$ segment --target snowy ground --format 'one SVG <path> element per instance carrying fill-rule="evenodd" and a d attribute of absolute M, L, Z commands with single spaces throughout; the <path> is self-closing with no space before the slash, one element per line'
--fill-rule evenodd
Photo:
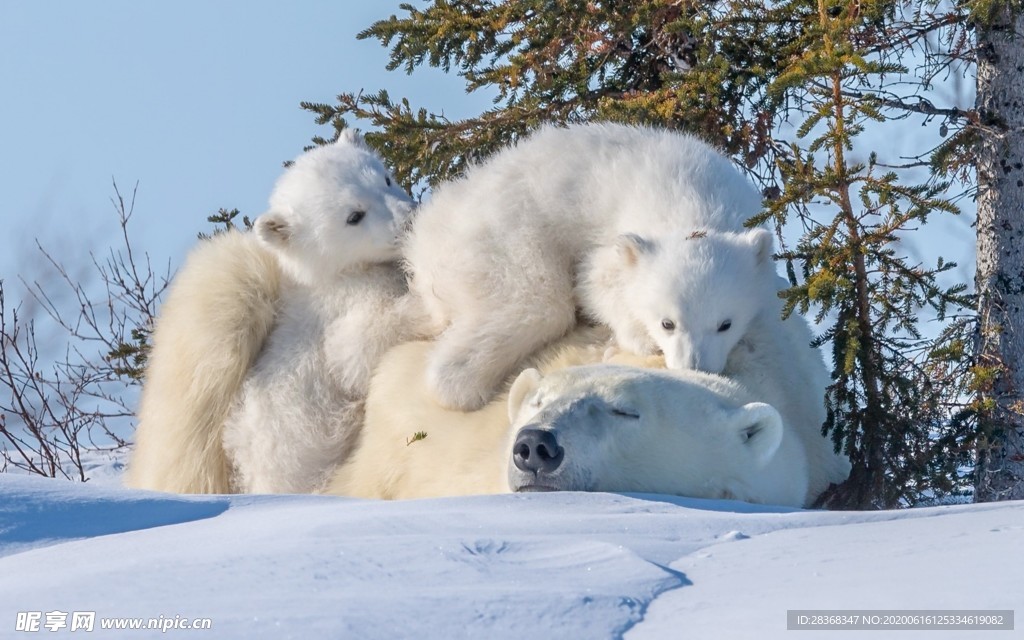
<path fill-rule="evenodd" d="M 1024 609 L 1024 503 L 954 506 L 879 513 L 831 513 L 760 507 L 741 503 L 651 496 L 573 493 L 490 496 L 387 503 L 312 496 L 179 496 L 124 490 L 115 486 L 0 475 L 0 638 L 38 637 L 381 638 L 720 638 L 833 637 L 836 633 L 786 631 L 786 609 Z M 15 632 L 19 612 L 53 612 L 96 612 L 95 631 Z M 100 630 L 100 618 L 160 618 L 164 620 L 210 618 L 212 630 Z M 897 638 L 1020 638 L 1021 632 L 903 632 Z M 896 632 L 841 632 L 838 637 L 887 638 Z"/>

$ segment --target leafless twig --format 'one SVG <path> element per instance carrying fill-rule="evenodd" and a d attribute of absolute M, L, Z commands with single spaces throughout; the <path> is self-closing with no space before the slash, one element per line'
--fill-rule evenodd
<path fill-rule="evenodd" d="M 90 253 L 93 279 L 74 278 L 63 263 L 37 242 L 39 254 L 54 277 L 49 280 L 21 281 L 28 293 L 35 316 L 24 318 L 22 304 L 8 306 L 9 289 L 0 281 L 0 467 L 44 476 L 88 480 L 88 473 L 81 456 L 86 452 L 110 451 L 126 446 L 127 424 L 133 416 L 134 389 L 142 377 L 149 336 L 158 304 L 170 280 L 170 266 L 163 274 L 154 271 L 148 254 L 139 255 L 132 245 L 128 228 L 133 215 L 137 186 L 126 201 L 115 183 L 112 201 L 118 217 L 121 244 L 101 259 Z M 35 330 L 45 322 L 68 341 L 61 353 L 41 348 Z M 58 292 L 70 293 L 70 298 L 61 297 Z"/>

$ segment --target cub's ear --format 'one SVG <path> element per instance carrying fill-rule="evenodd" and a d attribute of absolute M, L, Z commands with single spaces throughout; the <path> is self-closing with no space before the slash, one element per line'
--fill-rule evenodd
<path fill-rule="evenodd" d="M 350 144 L 362 147 L 365 147 L 365 141 L 362 135 L 355 129 L 346 128 L 341 131 L 335 143 L 339 145 Z"/>
<path fill-rule="evenodd" d="M 537 389 L 542 379 L 541 373 L 536 368 L 528 368 L 521 372 L 514 382 L 509 392 L 508 405 L 508 412 L 510 424 L 515 423 L 523 403 L 530 394 Z"/>
<path fill-rule="evenodd" d="M 771 263 L 774 251 L 774 238 L 772 232 L 762 228 L 758 228 L 744 233 L 744 239 L 753 250 L 758 264 Z"/>
<path fill-rule="evenodd" d="M 626 265 L 631 266 L 635 266 L 642 255 L 652 253 L 655 249 L 653 242 L 633 233 L 629 233 L 618 236 L 615 243 L 616 252 Z"/>
<path fill-rule="evenodd" d="M 284 246 L 289 243 L 292 233 L 292 229 L 290 224 L 281 213 L 270 211 L 259 216 L 255 222 L 254 229 L 257 236 L 261 241 L 268 245 L 278 247 Z"/>
<path fill-rule="evenodd" d="M 739 439 L 739 445 L 749 452 L 758 468 L 762 467 L 770 461 L 780 446 L 783 434 L 783 423 L 780 415 L 774 407 L 765 403 L 755 402 L 744 405 L 733 412 L 730 428 L 735 437 Z"/>

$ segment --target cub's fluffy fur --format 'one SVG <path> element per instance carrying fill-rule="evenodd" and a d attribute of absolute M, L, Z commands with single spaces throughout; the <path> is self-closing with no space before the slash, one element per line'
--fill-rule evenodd
<path fill-rule="evenodd" d="M 346 456 L 362 423 L 363 401 L 372 369 L 386 348 L 412 337 L 404 277 L 398 268 L 398 237 L 412 209 L 412 201 L 394 182 L 378 156 L 356 135 L 345 131 L 335 144 L 317 148 L 299 157 L 279 179 L 270 198 L 270 210 L 257 220 L 253 234 L 229 233 L 202 244 L 185 263 L 166 302 L 156 328 L 142 403 L 136 448 L 126 481 L 133 486 L 179 492 L 309 492 L 322 485 L 332 468 Z"/>
<path fill-rule="evenodd" d="M 560 128 L 548 127 L 466 172 L 465 177 L 439 187 L 417 216 L 405 250 L 414 290 L 423 301 L 439 339 L 428 363 L 428 385 L 443 406 L 468 410 L 482 407 L 496 392 L 501 383 L 528 356 L 574 327 L 578 300 L 573 291 L 579 266 L 597 247 L 612 245 L 622 236 L 664 240 L 666 253 L 697 229 L 742 230 L 742 223 L 760 209 L 760 195 L 727 158 L 696 138 L 671 131 L 611 124 L 589 124 Z"/>

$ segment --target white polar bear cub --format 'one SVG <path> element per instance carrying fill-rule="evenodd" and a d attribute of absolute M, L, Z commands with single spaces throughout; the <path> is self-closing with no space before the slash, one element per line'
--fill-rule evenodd
<path fill-rule="evenodd" d="M 697 229 L 738 231 L 760 208 L 760 195 L 727 158 L 696 138 L 671 131 L 611 124 L 587 124 L 562 128 L 548 127 L 468 171 L 463 178 L 441 186 L 419 212 L 404 251 L 413 290 L 423 302 L 439 337 L 428 367 L 428 383 L 443 406 L 468 410 L 482 407 L 525 357 L 568 331 L 575 324 L 577 300 L 573 292 L 580 265 L 597 247 L 613 245 L 624 233 L 662 241 L 667 251 Z"/>
<path fill-rule="evenodd" d="M 388 348 L 412 336 L 404 333 L 411 322 L 404 314 L 406 283 L 396 264 L 399 257 L 398 238 L 412 210 L 414 202 L 393 181 L 377 155 L 366 147 L 359 136 L 344 132 L 337 143 L 301 155 L 276 183 L 268 212 L 256 219 L 255 236 L 276 255 L 284 273 L 276 326 L 245 381 L 239 399 L 224 424 L 224 446 L 233 465 L 238 489 L 245 492 L 308 492 L 322 486 L 335 466 L 350 452 L 362 423 L 365 397 L 373 367 Z"/>
<path fill-rule="evenodd" d="M 802 445 L 773 406 L 753 400 L 749 391 L 724 377 L 693 371 L 666 371 L 602 364 L 564 369 L 544 377 L 535 369 L 528 369 L 519 375 L 509 394 L 509 418 L 516 433 L 508 466 L 509 488 L 513 491 L 582 491 L 655 492 L 703 498 L 723 498 L 799 507 L 807 502 L 807 464 Z"/>
<path fill-rule="evenodd" d="M 663 240 L 626 236 L 613 246 L 600 248 L 591 255 L 579 287 L 584 306 L 595 319 L 612 327 L 622 347 L 637 354 L 662 353 L 669 369 L 692 369 L 722 374 L 752 390 L 779 410 L 804 444 L 810 468 L 809 493 L 815 496 L 848 477 L 851 467 L 848 457 L 836 453 L 831 439 L 820 435 L 826 416 L 824 398 L 831 379 L 818 350 L 811 346 L 813 337 L 805 319 L 795 312 L 783 321 L 783 303 L 777 293 L 790 285 L 774 271 L 771 234 L 764 229 L 741 232 L 697 232 L 666 250 Z"/>
<path fill-rule="evenodd" d="M 646 238 L 631 234 L 621 237 L 614 246 L 599 248 L 589 255 L 582 270 L 578 293 L 583 307 L 592 318 L 612 328 L 620 347 L 641 355 L 663 354 L 669 369 L 692 369 L 715 373 L 723 373 L 730 354 L 756 320 L 781 323 L 781 308 L 776 293 L 779 280 L 774 267 L 772 234 L 763 228 L 744 232 L 694 231 L 684 237 Z M 809 349 L 809 342 L 793 348 Z"/>
<path fill-rule="evenodd" d="M 309 491 L 320 485 L 337 462 L 345 457 L 361 424 L 364 398 L 372 369 L 386 348 L 411 337 L 403 332 L 412 321 L 403 316 L 407 299 L 405 281 L 398 267 L 398 234 L 412 211 L 413 202 L 394 182 L 377 155 L 354 133 L 345 131 L 335 144 L 315 148 L 297 159 L 280 177 L 271 195 L 269 211 L 258 219 L 253 233 L 228 232 L 204 241 L 190 254 L 176 276 L 156 322 L 138 416 L 136 443 L 126 475 L 128 486 L 174 492 Z"/>

